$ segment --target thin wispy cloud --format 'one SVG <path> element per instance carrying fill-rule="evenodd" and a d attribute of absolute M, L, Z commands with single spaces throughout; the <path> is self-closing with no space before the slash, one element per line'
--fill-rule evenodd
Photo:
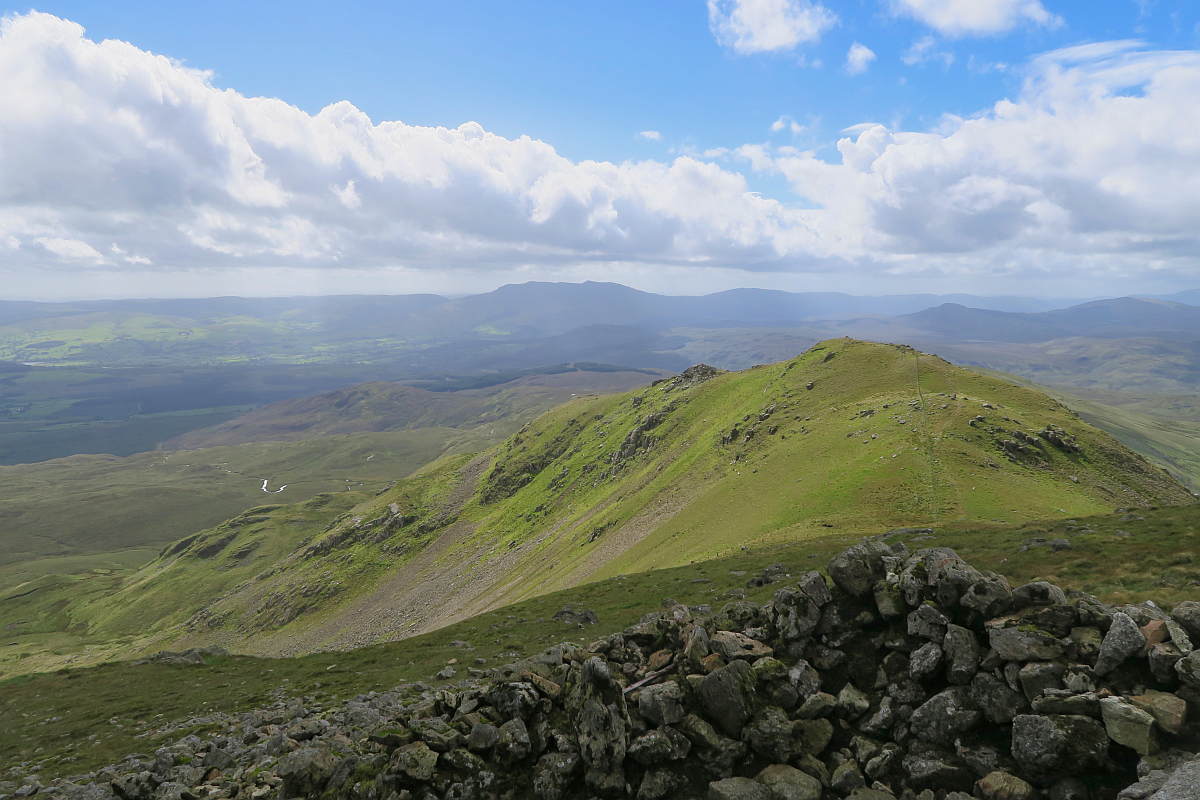
<path fill-rule="evenodd" d="M 943 35 L 957 37 L 1002 34 L 1022 24 L 1044 27 L 1056 27 L 1063 24 L 1062 18 L 1049 12 L 1039 0 L 891 0 L 891 7 L 894 14 L 912 18 L 927 25 Z"/>
<path fill-rule="evenodd" d="M 770 132 L 780 132 L 788 129 L 793 135 L 798 135 L 806 129 L 789 115 L 781 115 L 770 127 Z"/>
<path fill-rule="evenodd" d="M 940 62 L 947 68 L 955 62 L 955 55 L 948 51 L 938 49 L 938 41 L 932 36 L 925 36 L 913 42 L 911 46 L 904 52 L 901 58 L 902 62 L 907 65 L 922 65 L 932 61 Z"/>
<path fill-rule="evenodd" d="M 650 141 L 661 141 L 662 137 L 661 133 L 659 131 L 649 130 L 642 131 L 637 134 L 637 138 Z"/>

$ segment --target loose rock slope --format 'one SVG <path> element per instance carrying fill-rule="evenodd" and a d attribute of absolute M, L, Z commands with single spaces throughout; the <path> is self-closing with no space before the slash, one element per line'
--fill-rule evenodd
<path fill-rule="evenodd" d="M 205 739 L 190 734 L 152 754 L 135 754 L 105 769 L 42 786 L 28 763 L 0 783 L 0 797 L 41 795 L 68 800 L 191 800 L 206 798 L 369 800 L 634 797 L 727 800 L 887 800 L 892 797 L 931 800 L 1194 800 L 1200 796 L 1200 708 L 1200 602 L 1181 602 L 1169 614 L 1151 602 L 1115 607 L 1042 581 L 1012 589 L 1003 576 L 975 569 L 944 546 L 917 550 L 869 539 L 838 554 L 827 564 L 832 585 L 816 571 L 795 578 L 771 567 L 752 581 L 781 584 L 770 603 L 736 600 L 721 607 L 673 605 L 647 614 L 637 624 L 583 647 L 567 643 L 487 672 L 470 668 L 465 679 L 436 688 L 419 682 L 329 706 L 281 695 L 274 706 L 238 715 L 219 713 L 175 724 L 179 732 L 203 723 L 220 729 Z M 436 677 L 443 683 L 459 677 L 450 666 Z"/>

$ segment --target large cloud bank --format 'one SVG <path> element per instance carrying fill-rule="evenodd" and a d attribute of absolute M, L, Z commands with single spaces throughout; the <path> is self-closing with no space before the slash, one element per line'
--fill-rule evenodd
<path fill-rule="evenodd" d="M 1005 275 L 1015 279 L 1050 269 L 1075 275 L 1136 277 L 1151 271 L 1195 279 L 1200 238 L 1200 53 L 1145 52 L 1132 43 L 1095 45 L 1051 53 L 1032 63 L 1023 93 L 973 120 L 951 120 L 937 133 L 903 133 L 874 127 L 839 142 L 840 163 L 827 163 L 808 153 L 751 144 L 724 165 L 686 157 L 667 163 L 573 163 L 539 140 L 498 138 L 472 122 L 451 130 L 372 121 L 349 103 L 334 104 L 313 116 L 277 100 L 247 97 L 211 86 L 208 75 L 121 42 L 90 42 L 79 25 L 33 12 L 4 20 L 0 32 L 0 260 L 7 267 L 142 271 L 223 267 L 373 267 L 511 269 L 520 265 L 642 264 L 769 271 Z M 782 173 L 809 203 L 789 205 L 753 194 L 735 167 Z"/>

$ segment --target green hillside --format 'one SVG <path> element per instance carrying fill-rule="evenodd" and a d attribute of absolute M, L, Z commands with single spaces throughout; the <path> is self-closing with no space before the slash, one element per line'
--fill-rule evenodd
<path fill-rule="evenodd" d="M 626 395 L 581 398 L 549 411 L 487 454 L 443 459 L 406 481 L 345 511 L 349 499 L 320 496 L 307 504 L 258 509 L 171 547 L 131 578 L 83 603 L 66 603 L 46 630 L 70 631 L 75 640 L 139 649 L 219 642 L 245 652 L 279 656 L 352 647 L 427 631 L 499 605 L 607 577 L 681 565 L 760 547 L 911 526 L 1075 517 L 1125 507 L 1191 503 L 1193 498 L 1181 484 L 1045 395 L 961 369 L 910 348 L 842 339 L 824 342 L 793 360 L 734 374 L 699 368 Z"/>
<path fill-rule="evenodd" d="M 43 462 L 0 467 L 0 589 L 46 574 L 138 566 L 152 559 L 160 547 L 268 501 L 297 503 L 320 493 L 350 488 L 376 491 L 445 454 L 480 451 L 497 443 L 535 416 L 581 392 L 613 392 L 649 382 L 652 376 L 631 371 L 575 371 L 528 377 L 502 386 L 467 392 L 437 393 L 386 382 L 373 382 L 298 400 L 274 403 L 213 428 L 200 430 L 164 443 L 164 449 L 120 458 L 112 455 L 78 455 Z"/>
<path fill-rule="evenodd" d="M 982 368 L 974 368 L 979 371 L 1016 384 L 1041 391 L 1067 405 L 1089 423 L 1108 432 L 1129 447 L 1165 469 L 1195 492 L 1200 490 L 1200 395 L 1149 395 L 1126 392 L 1080 389 L 1069 392 L 1057 387 L 1045 387 L 1015 375 Z"/>
<path fill-rule="evenodd" d="M 832 533 L 799 543 L 785 543 L 689 565 L 597 581 L 506 606 L 412 638 L 344 652 L 325 652 L 297 658 L 266 659 L 237 656 L 210 660 L 210 665 L 147 664 L 134 668 L 119 662 L 0 679 L 1 766 L 30 762 L 43 779 L 98 769 L 135 751 L 150 752 L 192 731 L 204 735 L 204 722 L 172 726 L 175 721 L 202 718 L 215 708 L 234 713 L 271 703 L 280 693 L 324 703 L 421 679 L 436 687 L 454 683 L 462 676 L 461 666 L 482 658 L 488 668 L 537 653 L 546 646 L 565 641 L 586 644 L 632 624 L 667 597 L 688 605 L 707 603 L 718 609 L 737 590 L 758 604 L 770 600 L 780 584 L 744 589 L 746 578 L 777 562 L 794 576 L 815 568 L 823 571 L 829 558 L 846 547 L 846 536 Z M 1200 567 L 1195 563 L 1200 507 L 1193 505 L 1080 517 L 1043 524 L 956 524 L 930 534 L 900 533 L 886 538 L 918 546 L 949 546 L 975 566 L 1005 575 L 1012 586 L 1043 580 L 1092 593 L 1108 604 L 1150 599 L 1167 608 L 1182 600 L 1200 600 Z M 31 652 L 39 635 L 23 635 L 0 616 L 0 653 L 0 671 L 26 673 L 43 661 Z M 566 604 L 595 610 L 600 623 L 581 628 L 551 619 Z M 1023 540 L 1030 537 L 1070 537 L 1072 548 L 1057 553 L 1041 547 L 1021 551 Z M 436 679 L 434 674 L 453 661 L 460 672 L 454 679 Z M 1 615 L 15 604 L 0 605 Z"/>

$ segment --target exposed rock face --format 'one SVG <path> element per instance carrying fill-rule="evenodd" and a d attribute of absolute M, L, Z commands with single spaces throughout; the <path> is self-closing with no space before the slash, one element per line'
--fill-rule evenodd
<path fill-rule="evenodd" d="M 757 800 L 1197 800 L 1200 796 L 1200 727 L 1193 721 L 1200 690 L 1200 603 L 1182 603 L 1168 615 L 1152 604 L 1112 608 L 1041 581 L 1011 590 L 1004 577 L 976 570 L 946 547 L 914 551 L 868 540 L 830 561 L 831 585 L 815 571 L 790 580 L 783 565 L 771 566 L 758 581 L 781 584 L 770 604 L 735 601 L 718 611 L 674 605 L 584 648 L 568 643 L 436 691 L 422 684 L 354 699 L 314 714 L 297 701 L 254 712 L 205 718 L 225 726 L 206 740 L 194 736 L 100 772 L 46 787 L 28 782 L 13 795 L 45 794 L 60 800 L 289 800 L 494 800 L 599 798 Z"/>

